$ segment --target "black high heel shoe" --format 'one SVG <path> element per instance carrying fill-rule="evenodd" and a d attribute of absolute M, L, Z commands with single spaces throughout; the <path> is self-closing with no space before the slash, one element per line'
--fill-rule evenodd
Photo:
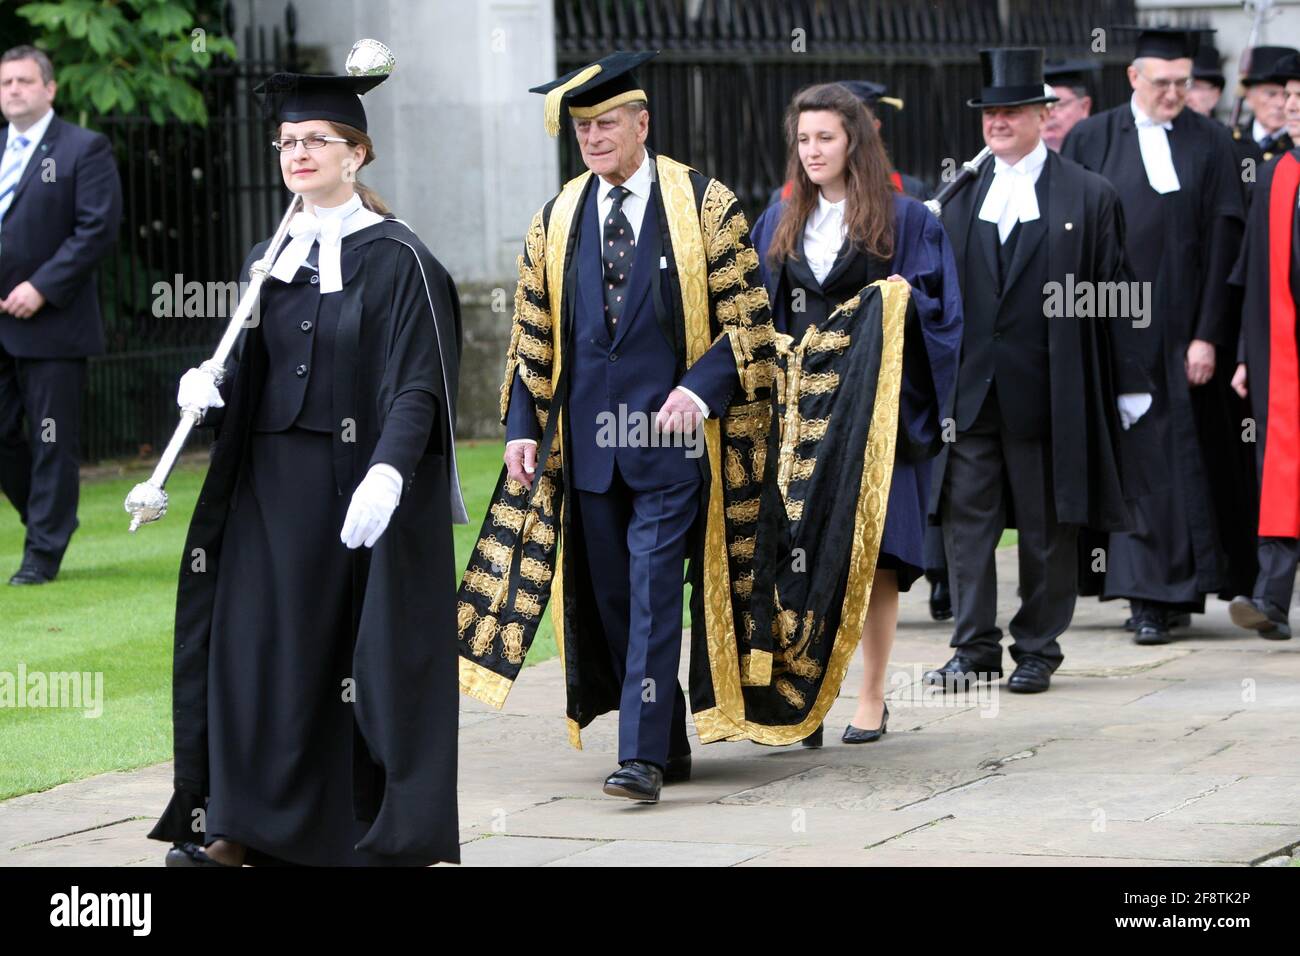
<path fill-rule="evenodd" d="M 823 746 L 824 724 L 821 724 L 812 734 L 800 741 L 801 746 L 812 749 L 820 748 Z"/>
<path fill-rule="evenodd" d="M 888 708 L 886 703 L 883 707 L 882 721 L 880 727 L 875 729 L 861 729 L 849 724 L 843 733 L 842 742 L 846 744 L 860 744 L 873 742 L 878 740 L 887 732 Z"/>
<path fill-rule="evenodd" d="M 238 868 L 231 864 L 223 863 L 209 856 L 201 845 L 191 842 L 177 843 L 165 854 L 165 867 L 211 867 Z"/>

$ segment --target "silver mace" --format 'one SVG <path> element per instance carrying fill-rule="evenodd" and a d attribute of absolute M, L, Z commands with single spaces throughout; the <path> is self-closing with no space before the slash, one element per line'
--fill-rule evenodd
<path fill-rule="evenodd" d="M 131 517 L 129 531 L 133 533 L 142 525 L 159 520 L 167 513 L 168 499 L 164 486 L 191 432 L 202 421 L 204 410 L 197 406 L 185 406 L 181 410 L 179 423 L 153 472 L 147 480 L 134 486 L 124 501 L 124 509 Z M 220 385 L 226 377 L 225 363 L 255 306 L 263 284 L 288 233 L 291 220 L 302 207 L 302 196 L 294 196 L 263 256 L 250 267 L 250 283 L 241 298 L 213 355 L 198 367 L 211 375 L 215 384 Z"/>
<path fill-rule="evenodd" d="M 125 499 L 124 508 L 132 519 L 128 530 L 133 533 L 142 525 L 158 520 L 166 514 L 168 501 L 164 485 L 193 428 L 202 421 L 203 409 L 193 406 L 182 407 L 180 422 L 149 479 L 136 485 Z M 250 281 L 214 354 L 198 367 L 211 375 L 215 384 L 219 385 L 226 379 L 225 363 L 257 301 L 262 286 L 288 233 L 290 221 L 302 207 L 302 196 L 295 196 L 262 257 L 250 268 Z M 346 73 L 353 76 L 390 74 L 395 67 L 395 58 L 387 46 L 375 39 L 362 39 L 353 45 L 345 62 Z"/>

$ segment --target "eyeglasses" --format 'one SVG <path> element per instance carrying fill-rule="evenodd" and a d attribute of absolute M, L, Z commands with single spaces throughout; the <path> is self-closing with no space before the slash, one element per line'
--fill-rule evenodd
<path fill-rule="evenodd" d="M 1169 78 L 1156 80 L 1149 77 L 1139 71 L 1138 75 L 1157 90 L 1163 93 L 1170 90 L 1185 92 L 1192 88 L 1193 82 L 1193 77 L 1175 78 Z"/>
<path fill-rule="evenodd" d="M 322 148 L 329 143 L 348 143 L 348 139 L 320 134 L 313 134 L 303 138 L 284 137 L 270 141 L 272 146 L 277 152 L 291 152 L 295 150 L 298 143 L 302 143 L 309 150 Z"/>

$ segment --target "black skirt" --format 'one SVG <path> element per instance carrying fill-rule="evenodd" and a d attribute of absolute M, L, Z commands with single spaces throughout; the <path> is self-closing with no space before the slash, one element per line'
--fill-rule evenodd
<path fill-rule="evenodd" d="M 222 837 L 248 846 L 251 862 L 311 865 L 375 865 L 381 861 L 354 849 L 370 825 L 354 818 L 352 758 L 355 732 L 350 690 L 355 631 L 352 594 L 353 554 L 338 539 L 349 501 L 336 493 L 331 457 L 331 435 L 294 428 L 280 433 L 254 433 L 231 503 L 219 565 L 209 656 L 208 714 L 211 791 L 207 806 L 207 843 Z"/>

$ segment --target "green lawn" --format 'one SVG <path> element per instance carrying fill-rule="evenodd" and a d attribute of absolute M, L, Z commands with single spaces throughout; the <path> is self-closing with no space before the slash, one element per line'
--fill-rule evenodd
<path fill-rule="evenodd" d="M 81 523 L 55 583 L 37 588 L 14 588 L 0 584 L 0 672 L 16 682 L 20 666 L 29 674 L 74 673 L 102 674 L 102 714 L 93 718 L 84 714 L 93 708 L 0 706 L 0 800 L 102 772 L 146 766 L 171 757 L 170 676 L 176 581 L 184 538 L 205 470 L 200 464 L 183 463 L 168 480 L 169 514 L 131 536 L 122 503 L 131 486 L 148 476 L 149 467 L 123 468 L 120 477 L 84 481 L 79 514 Z M 454 528 L 458 567 L 466 564 L 499 472 L 501 447 L 497 442 L 469 442 L 459 446 L 463 490 L 473 523 Z M 6 580 L 21 560 L 23 530 L 13 509 L 0 499 L 0 572 Z M 531 664 L 556 654 L 548 615 L 528 657 Z M 83 684 L 89 694 L 95 678 Z"/>
<path fill-rule="evenodd" d="M 21 667 L 29 674 L 80 673 L 102 676 L 102 714 L 86 717 L 90 704 L 77 708 L 0 706 L 0 800 L 106 771 L 137 768 L 171 757 L 170 674 L 176 578 L 185 534 L 205 470 L 200 463 L 180 464 L 169 481 L 170 511 L 164 519 L 129 536 L 122 501 L 131 487 L 149 474 L 147 466 L 123 467 L 115 477 L 84 481 L 79 515 L 81 522 L 56 583 L 36 588 L 13 588 L 0 584 L 0 678 L 16 682 Z M 465 567 L 500 469 L 500 443 L 469 442 L 459 445 L 462 486 L 472 523 L 454 528 L 458 567 Z M 7 578 L 21 560 L 23 529 L 6 501 L 0 504 L 0 574 Z M 527 661 L 531 665 L 556 655 L 549 614 L 545 616 Z M 689 588 L 684 602 L 684 626 L 688 624 Z M 1007 532 L 1002 545 L 1015 544 L 1014 532 Z M 88 693 L 95 686 L 93 676 L 84 684 Z"/>

